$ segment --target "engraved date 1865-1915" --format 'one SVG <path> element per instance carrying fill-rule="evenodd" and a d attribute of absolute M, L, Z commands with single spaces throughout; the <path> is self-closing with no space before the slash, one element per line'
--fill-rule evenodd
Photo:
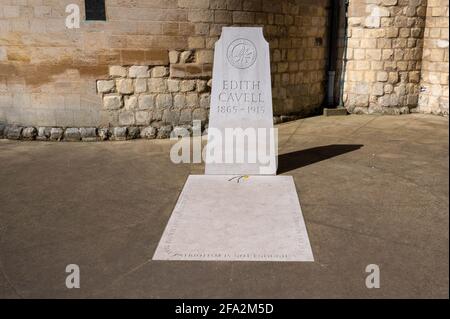
<path fill-rule="evenodd" d="M 248 114 L 263 114 L 265 110 L 264 106 L 229 106 L 219 105 L 221 106 L 217 106 L 217 112 L 220 113 L 226 113 L 231 114 L 233 113 L 244 112 Z"/>

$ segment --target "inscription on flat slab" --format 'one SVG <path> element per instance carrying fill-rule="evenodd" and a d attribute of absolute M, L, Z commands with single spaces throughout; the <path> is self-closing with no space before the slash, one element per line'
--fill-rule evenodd
<path fill-rule="evenodd" d="M 276 135 L 274 137 L 270 69 L 269 46 L 262 33 L 262 28 L 223 27 L 221 37 L 216 43 L 215 47 L 212 88 L 208 135 L 208 150 L 206 160 L 205 174 L 223 174 L 274 175 L 276 171 Z M 222 143 L 216 143 L 220 138 Z"/>
<path fill-rule="evenodd" d="M 289 176 L 251 176 L 247 178 L 234 176 L 212 175 L 190 175 L 185 185 L 153 257 L 154 260 L 197 260 L 276 261 L 314 261 L 293 178 Z"/>

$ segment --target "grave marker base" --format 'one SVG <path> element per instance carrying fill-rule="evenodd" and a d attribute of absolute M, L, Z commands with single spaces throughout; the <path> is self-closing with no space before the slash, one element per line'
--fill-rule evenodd
<path fill-rule="evenodd" d="M 156 250 L 152 260 L 187 260 L 222 261 L 314 261 L 294 182 L 292 176 L 251 176 L 247 177 L 231 175 L 192 175 L 189 176 Z"/>

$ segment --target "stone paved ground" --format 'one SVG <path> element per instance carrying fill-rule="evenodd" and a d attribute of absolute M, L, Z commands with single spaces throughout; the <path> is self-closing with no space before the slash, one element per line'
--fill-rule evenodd
<path fill-rule="evenodd" d="M 312 263 L 221 262 L 153 262 L 151 258 L 188 174 L 203 172 L 202 165 L 173 165 L 167 154 L 172 142 L 165 140 L 89 143 L 69 143 L 0 141 L 0 297 L 253 297 L 284 298 L 313 297 L 448 297 L 449 247 L 448 119 L 434 116 L 410 115 L 395 117 L 382 116 L 315 117 L 280 125 L 280 171 L 294 176 L 316 261 Z M 65 266 L 71 262 L 81 266 L 81 289 L 65 289 Z M 376 263 L 381 267 L 381 289 L 365 289 L 365 265 Z"/>

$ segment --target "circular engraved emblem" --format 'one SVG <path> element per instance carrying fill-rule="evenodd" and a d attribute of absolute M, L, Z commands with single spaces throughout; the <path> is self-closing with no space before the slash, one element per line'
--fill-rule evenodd
<path fill-rule="evenodd" d="M 257 54 L 256 48 L 254 44 L 249 40 L 241 38 L 235 40 L 228 46 L 227 51 L 227 58 L 230 64 L 237 68 L 241 69 L 245 69 L 253 65 L 256 60 Z"/>

